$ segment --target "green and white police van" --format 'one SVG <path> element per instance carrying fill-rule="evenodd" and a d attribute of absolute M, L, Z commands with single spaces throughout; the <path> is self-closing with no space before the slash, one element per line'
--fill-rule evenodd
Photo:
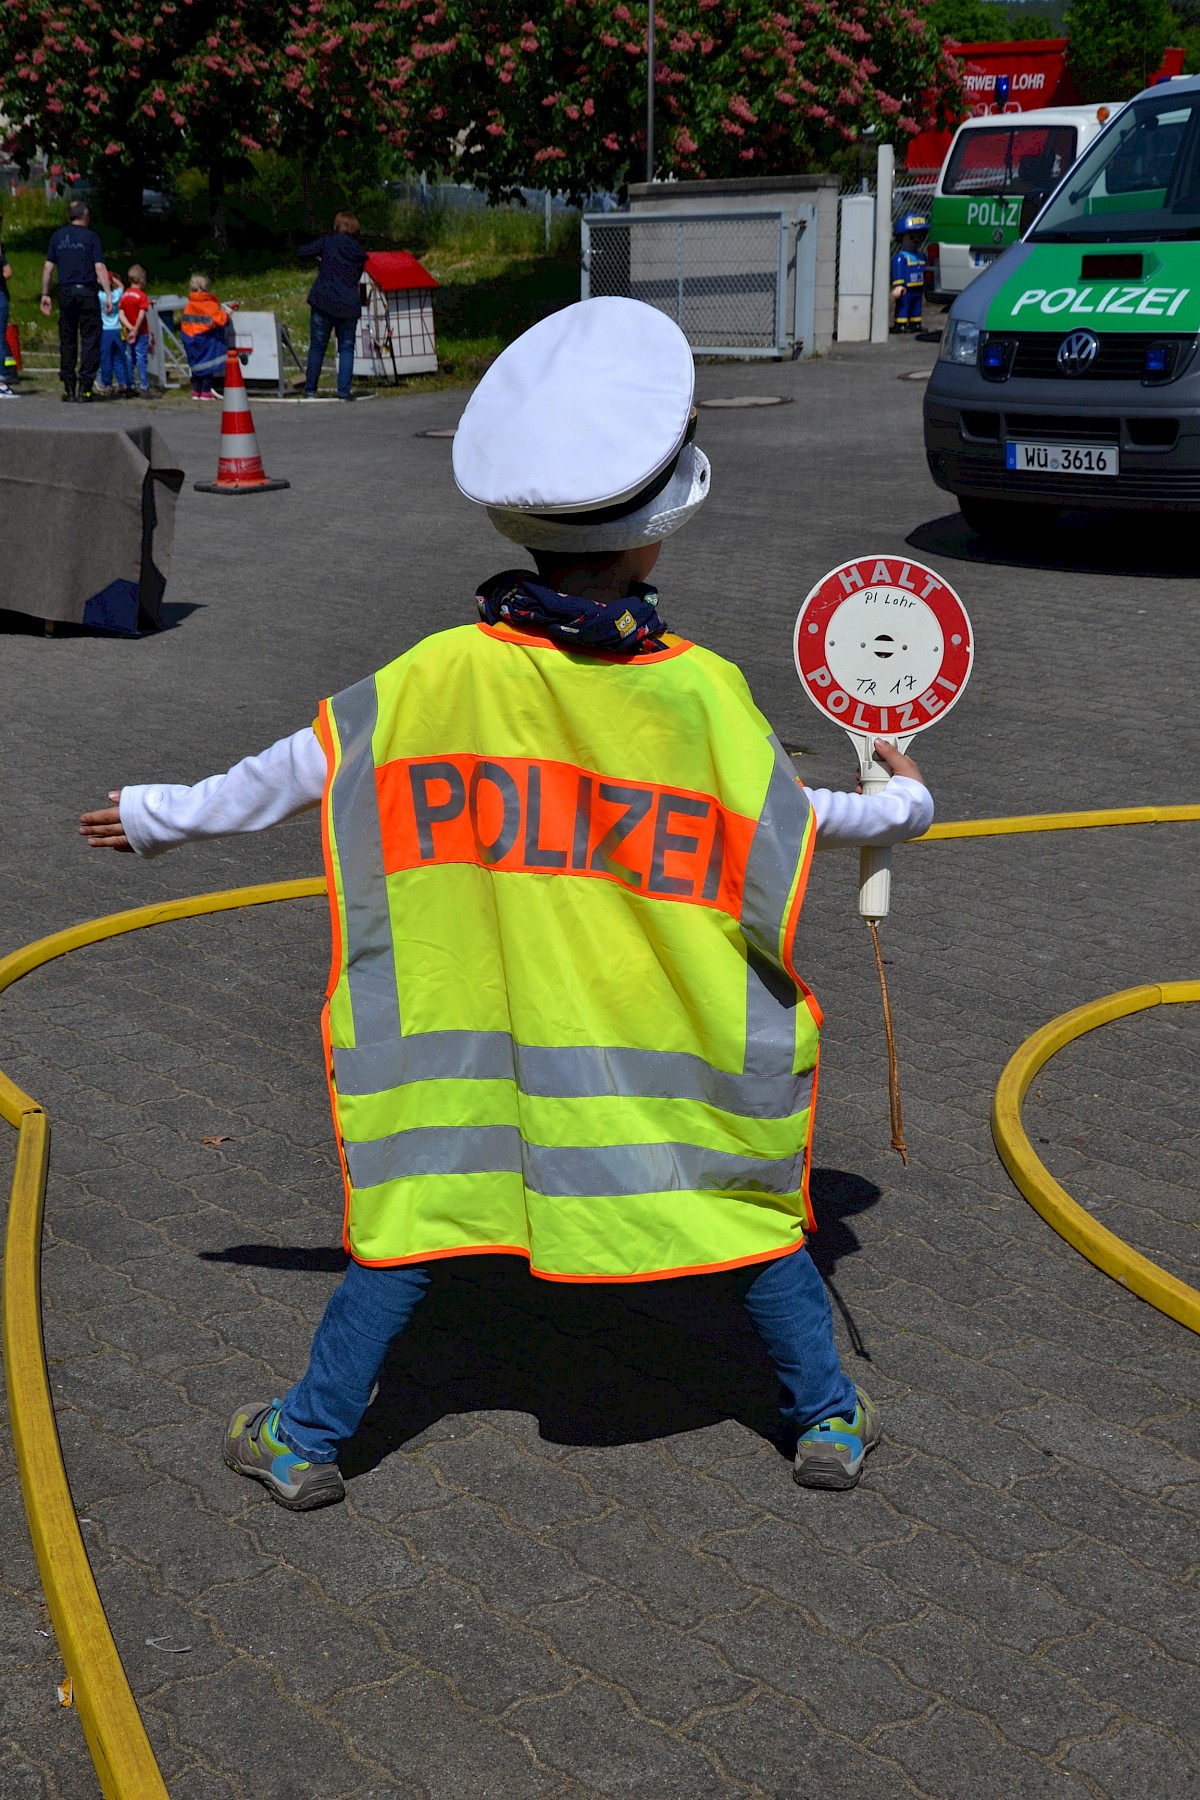
<path fill-rule="evenodd" d="M 951 300 L 1019 238 L 1024 225 L 1118 108 L 1114 106 L 1064 106 L 968 119 L 958 128 L 941 169 L 930 210 L 926 281 L 927 297 L 940 302 Z"/>
<path fill-rule="evenodd" d="M 1155 87 L 1134 98 L 1087 148 L 1021 238 L 954 300 L 924 403 L 925 448 L 934 481 L 957 497 L 966 522 L 979 533 L 1013 543 L 1031 526 L 1045 525 L 1063 508 L 1200 512 L 1200 78 L 1185 77 Z"/>

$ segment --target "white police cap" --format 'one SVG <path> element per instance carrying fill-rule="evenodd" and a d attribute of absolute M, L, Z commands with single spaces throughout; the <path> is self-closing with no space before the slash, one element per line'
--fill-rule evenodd
<path fill-rule="evenodd" d="M 486 506 L 491 521 L 503 535 L 533 550 L 614 551 L 657 541 L 679 528 L 708 495 L 708 459 L 692 444 L 694 363 L 685 335 L 664 313 L 639 301 L 607 296 L 572 305 L 539 322 L 508 347 L 488 370 L 465 409 L 454 440 L 453 465 L 456 483 L 467 498 Z"/>

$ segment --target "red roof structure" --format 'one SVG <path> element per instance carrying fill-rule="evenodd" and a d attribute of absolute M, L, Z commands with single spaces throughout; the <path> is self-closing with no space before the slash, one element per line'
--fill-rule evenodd
<path fill-rule="evenodd" d="M 393 292 L 436 288 L 439 284 L 411 253 L 400 251 L 377 251 L 368 253 L 365 271 L 383 292 Z"/>

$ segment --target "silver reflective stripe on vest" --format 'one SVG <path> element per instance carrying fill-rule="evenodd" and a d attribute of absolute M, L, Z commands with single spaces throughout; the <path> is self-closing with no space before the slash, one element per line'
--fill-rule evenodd
<path fill-rule="evenodd" d="M 744 1075 L 748 1085 L 769 1087 L 786 1078 L 795 1057 L 797 989 L 778 964 L 778 947 L 810 811 L 809 803 L 790 760 L 772 735 L 775 762 L 748 858 L 740 924 L 747 943 L 746 1044 Z"/>
<path fill-rule="evenodd" d="M 341 748 L 341 760 L 331 787 L 333 826 L 339 856 L 346 923 L 347 976 L 356 1043 L 361 1046 L 388 1045 L 399 1036 L 400 1020 L 394 943 L 388 906 L 372 739 L 378 708 L 377 690 L 372 676 L 335 697 L 330 703 Z"/>
<path fill-rule="evenodd" d="M 788 1081 L 806 1083 L 806 1094 L 811 1092 L 811 1075 L 795 1076 L 790 1074 L 795 1056 L 797 991 L 790 977 L 761 957 L 748 944 L 744 1084 L 749 1091 L 766 1090 Z"/>
<path fill-rule="evenodd" d="M 771 1014 L 762 1024 L 764 1042 L 769 1034 L 772 1053 L 761 1073 L 736 1074 L 716 1068 L 693 1054 L 618 1047 L 549 1047 L 520 1045 L 508 1033 L 452 1031 L 418 1034 L 358 1049 L 334 1049 L 335 1085 L 341 1095 L 369 1095 L 417 1081 L 511 1079 L 525 1095 L 550 1098 L 633 1097 L 692 1100 L 744 1117 L 781 1118 L 804 1110 L 810 1104 L 812 1073 L 791 1074 L 794 1031 L 789 1012 L 780 1023 L 779 1002 L 768 995 Z M 771 976 L 795 997 L 791 983 L 776 971 L 764 970 Z"/>
<path fill-rule="evenodd" d="M 669 1191 L 752 1191 L 791 1196 L 799 1189 L 805 1152 L 779 1160 L 752 1158 L 683 1143 L 645 1143 L 599 1147 L 552 1147 L 528 1143 L 514 1126 L 416 1128 L 364 1143 L 344 1144 L 352 1186 L 360 1190 L 411 1177 L 501 1173 L 521 1176 L 526 1186 L 540 1195 L 559 1198 L 642 1194 Z"/>
<path fill-rule="evenodd" d="M 744 936 L 760 953 L 778 967 L 780 937 L 810 813 L 809 804 L 792 763 L 773 735 L 769 740 L 776 759 L 747 859 L 740 924 Z"/>

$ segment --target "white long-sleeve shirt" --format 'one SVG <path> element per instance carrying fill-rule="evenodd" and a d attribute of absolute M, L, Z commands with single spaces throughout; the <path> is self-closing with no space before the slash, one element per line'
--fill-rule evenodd
<path fill-rule="evenodd" d="M 192 786 L 152 784 L 124 787 L 118 800 L 122 827 L 133 849 L 141 856 L 152 857 L 181 843 L 266 829 L 320 803 L 326 774 L 326 757 L 311 726 L 279 740 L 266 750 Z M 888 845 L 922 834 L 933 821 L 932 797 L 922 783 L 906 777 L 893 777 L 881 792 L 869 796 L 839 791 L 805 789 L 817 821 L 817 848 Z"/>

